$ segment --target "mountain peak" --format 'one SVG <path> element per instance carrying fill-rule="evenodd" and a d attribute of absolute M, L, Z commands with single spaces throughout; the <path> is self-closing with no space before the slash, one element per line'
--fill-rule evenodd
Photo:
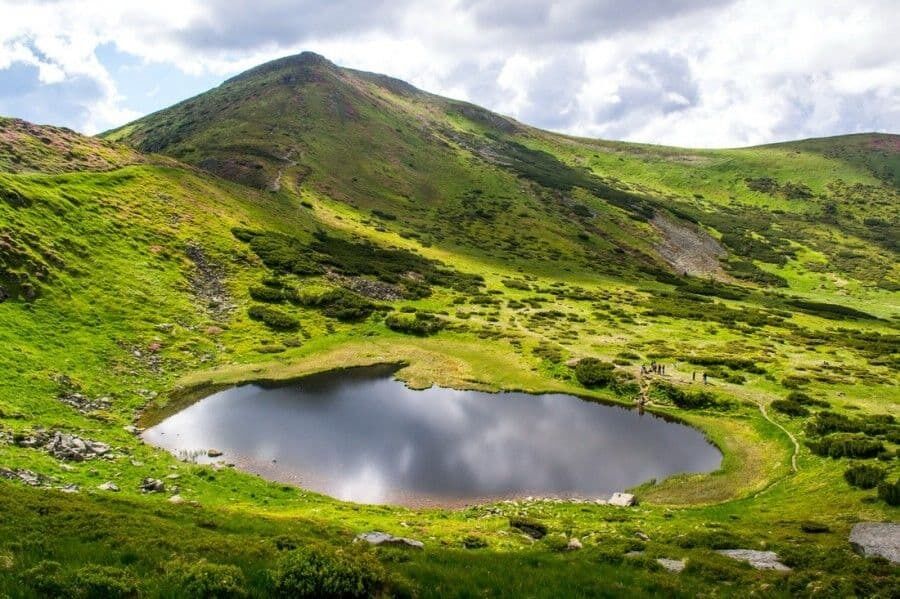
<path fill-rule="evenodd" d="M 309 51 L 305 51 L 300 53 L 272 60 L 243 72 L 229 79 L 225 83 L 240 81 L 266 75 L 271 73 L 290 70 L 307 72 L 318 71 L 336 71 L 338 67 L 322 55 Z"/>

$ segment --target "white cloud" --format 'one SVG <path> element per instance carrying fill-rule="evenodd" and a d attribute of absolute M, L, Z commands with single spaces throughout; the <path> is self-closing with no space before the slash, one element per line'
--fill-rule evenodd
<path fill-rule="evenodd" d="M 651 0 L 628 4 L 606 0 L 463 0 L 439 2 L 336 0 L 325 5 L 310 1 L 185 0 L 148 3 L 76 0 L 40 1 L 0 0 L 0 113 L 23 107 L 26 96 L 10 88 L 14 64 L 36 67 L 40 86 L 29 89 L 30 101 L 63 97 L 71 106 L 60 111 L 59 122 L 92 132 L 132 119 L 134 112 L 118 93 L 115 75 L 97 57 L 97 47 L 112 42 L 119 51 L 187 73 L 226 76 L 272 58 L 308 49 L 322 53 L 339 64 L 393 75 L 433 92 L 469 100 L 537 125 L 576 134 L 695 146 L 747 145 L 803 136 L 824 135 L 869 129 L 900 131 L 900 38 L 894 31 L 899 11 L 894 0 L 799 0 L 792 2 L 749 0 Z"/>

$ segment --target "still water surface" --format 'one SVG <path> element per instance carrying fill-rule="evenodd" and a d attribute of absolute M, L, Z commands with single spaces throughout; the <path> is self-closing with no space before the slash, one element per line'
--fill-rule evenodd
<path fill-rule="evenodd" d="M 315 375 L 283 387 L 240 386 L 210 395 L 144 432 L 145 441 L 178 454 L 197 454 L 200 462 L 222 460 L 269 479 L 291 483 L 347 501 L 448 506 L 527 495 L 590 498 L 603 497 L 653 478 L 660 479 L 679 472 L 706 472 L 718 469 L 722 455 L 696 429 L 633 410 L 593 403 L 562 394 L 489 393 L 438 388 L 414 391 L 392 377 L 393 366 L 344 370 Z M 205 456 L 210 447 L 224 452 L 214 460 Z"/>

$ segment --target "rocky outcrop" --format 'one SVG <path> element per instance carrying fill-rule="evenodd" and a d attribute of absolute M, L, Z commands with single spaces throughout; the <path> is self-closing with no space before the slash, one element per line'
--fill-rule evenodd
<path fill-rule="evenodd" d="M 158 479 L 148 477 L 143 479 L 139 487 L 142 492 L 150 493 L 153 492 L 164 492 L 166 488 L 164 482 Z"/>
<path fill-rule="evenodd" d="M 744 549 L 728 549 L 715 551 L 718 553 L 736 560 L 747 562 L 753 567 L 759 570 L 767 570 L 788 571 L 791 569 L 779 561 L 778 555 L 772 551 L 763 551 Z"/>
<path fill-rule="evenodd" d="M 711 277 L 725 281 L 730 280 L 718 260 L 727 255 L 725 249 L 701 227 L 657 212 L 650 223 L 660 235 L 660 241 L 655 247 L 660 256 L 679 274 L 685 273 L 692 276 Z"/>
<path fill-rule="evenodd" d="M 201 301 L 212 316 L 216 318 L 225 318 L 234 307 L 225 284 L 225 273 L 223 268 L 208 258 L 204 249 L 194 242 L 188 242 L 185 253 L 194 264 L 195 268 L 191 281 L 192 289 L 196 297 Z"/>
<path fill-rule="evenodd" d="M 37 487 L 46 485 L 49 481 L 49 479 L 43 475 L 27 469 L 12 469 L 0 467 L 0 478 L 4 478 L 10 480 L 16 480 L 28 485 Z"/>
<path fill-rule="evenodd" d="M 620 507 L 629 507 L 636 504 L 636 499 L 634 495 L 626 493 L 614 493 L 608 501 L 608 505 Z"/>
<path fill-rule="evenodd" d="M 356 538 L 354 542 L 365 542 L 374 546 L 379 546 L 383 545 L 405 547 L 416 549 L 424 549 L 424 544 L 420 541 L 403 537 L 398 537 L 382 532 L 374 531 L 359 534 Z"/>
<path fill-rule="evenodd" d="M 111 405 L 111 401 L 109 397 L 90 398 L 79 392 L 62 393 L 58 398 L 61 402 L 71 407 L 80 413 L 84 414 L 109 409 Z"/>
<path fill-rule="evenodd" d="M 50 454 L 59 459 L 74 461 L 83 461 L 89 459 L 106 455 L 110 450 L 109 446 L 104 443 L 96 441 L 86 440 L 74 435 L 56 431 L 43 447 Z"/>
<path fill-rule="evenodd" d="M 119 492 L 120 488 L 114 482 L 108 481 L 96 487 L 100 490 L 114 492 Z"/>
<path fill-rule="evenodd" d="M 895 563 L 900 563 L 900 523 L 861 522 L 854 525 L 850 533 L 849 542 L 856 552 L 866 557 L 878 556 Z"/>
<path fill-rule="evenodd" d="M 15 444 L 21 447 L 42 449 L 58 459 L 70 461 L 82 461 L 107 455 L 110 451 L 110 447 L 106 443 L 84 439 L 76 435 L 59 431 L 51 432 L 39 429 L 26 435 L 20 436 L 14 439 Z"/>

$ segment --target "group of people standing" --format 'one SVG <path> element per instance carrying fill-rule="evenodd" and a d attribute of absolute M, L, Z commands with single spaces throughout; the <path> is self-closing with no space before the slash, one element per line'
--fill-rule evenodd
<path fill-rule="evenodd" d="M 642 365 L 641 368 L 641 374 L 648 374 L 652 373 L 654 374 L 665 375 L 665 365 L 652 362 L 649 367 Z"/>
<path fill-rule="evenodd" d="M 650 365 L 651 366 L 641 365 L 641 375 L 652 374 L 665 375 L 666 367 L 664 364 L 658 364 L 652 361 Z M 702 372 L 702 378 L 703 384 L 708 384 L 708 376 L 706 372 Z M 692 382 L 697 380 L 697 371 L 692 371 Z"/>

